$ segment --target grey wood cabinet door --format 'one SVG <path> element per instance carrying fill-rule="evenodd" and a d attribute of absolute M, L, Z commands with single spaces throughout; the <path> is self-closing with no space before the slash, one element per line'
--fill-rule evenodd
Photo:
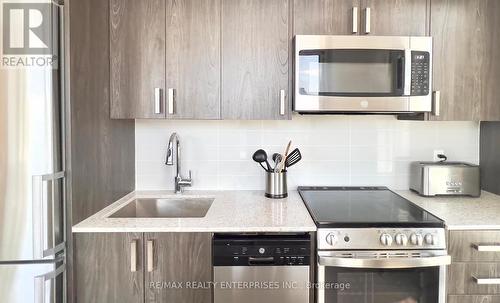
<path fill-rule="evenodd" d="M 500 296 L 479 295 L 475 296 L 471 295 L 467 296 L 457 295 L 449 295 L 448 298 L 447 303 L 500 303 Z"/>
<path fill-rule="evenodd" d="M 448 245 L 450 253 L 454 262 L 496 262 L 500 264 L 500 231 L 490 230 L 455 230 L 449 232 L 449 245 Z M 489 246 L 490 250 L 484 249 Z"/>
<path fill-rule="evenodd" d="M 500 263 L 487 263 L 483 262 L 479 263 L 475 263 L 453 262 L 449 267 L 448 273 L 447 292 L 451 295 L 491 295 L 500 294 L 500 285 L 494 281 L 500 278 Z M 475 278 L 484 279 L 486 284 L 481 284 L 476 281 Z"/>
<path fill-rule="evenodd" d="M 75 250 L 75 290 L 74 297 L 77 303 L 111 302 L 130 303 L 136 303 L 143 302 L 144 296 L 144 277 L 142 257 L 142 233 L 79 233 L 74 236 Z"/>
<path fill-rule="evenodd" d="M 220 119 L 220 18 L 221 0 L 166 0 L 166 53 L 165 57 L 166 63 L 166 106 L 167 118 L 176 119 Z"/>
<path fill-rule="evenodd" d="M 429 0 L 362 0 L 361 22 L 360 20 L 361 27 L 360 34 L 370 34 L 382 36 L 423 36 L 428 35 L 428 6 Z"/>
<path fill-rule="evenodd" d="M 165 113 L 164 99 L 165 87 L 165 0 L 110 0 L 110 75 L 111 97 L 111 118 L 165 118 Z"/>
<path fill-rule="evenodd" d="M 360 0 L 294 0 L 293 3 L 294 20 L 293 25 L 293 31 L 294 35 L 341 35 L 356 34 L 355 30 L 359 30 L 359 20 Z M 357 7 L 357 15 L 355 9 Z"/>
<path fill-rule="evenodd" d="M 290 93 L 289 88 L 291 80 L 290 68 L 291 56 L 290 48 L 292 43 L 290 27 L 290 9 L 289 0 L 222 0 L 222 119 L 288 119 L 290 115 Z"/>
<path fill-rule="evenodd" d="M 145 253 L 145 302 L 155 303 L 160 302 L 191 303 L 211 303 L 212 299 L 211 290 L 208 285 L 212 280 L 211 240 L 213 236 L 209 233 L 145 233 L 144 249 Z M 168 282 L 178 282 L 183 283 L 174 285 Z M 195 283 L 198 285 L 188 284 L 185 282 Z"/>
<path fill-rule="evenodd" d="M 441 111 L 440 116 L 430 116 L 434 120 L 500 120 L 500 104 L 498 97 L 500 93 L 500 60 L 496 60 L 500 55 L 500 37 L 498 30 L 500 23 L 498 16 L 500 9 L 500 1 L 496 0 L 431 0 L 431 34 L 434 38 L 433 67 L 433 90 L 439 90 L 441 97 L 440 107 Z"/>

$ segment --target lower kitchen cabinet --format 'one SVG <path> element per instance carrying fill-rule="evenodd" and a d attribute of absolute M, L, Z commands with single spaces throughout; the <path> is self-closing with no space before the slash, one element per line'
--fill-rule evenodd
<path fill-rule="evenodd" d="M 450 236 L 449 245 L 450 253 L 454 262 L 500 262 L 500 245 L 497 250 L 489 249 L 493 251 L 485 251 L 478 246 L 488 246 L 495 243 L 500 243 L 500 231 L 489 230 L 487 231 L 468 230 L 464 231 L 451 231 Z"/>
<path fill-rule="evenodd" d="M 211 248 L 212 235 L 208 233 L 145 233 L 145 240 L 146 262 L 145 285 L 145 302 L 155 303 L 160 302 L 191 303 L 211 303 L 211 294 L 210 281 L 212 281 L 212 271 Z"/>
<path fill-rule="evenodd" d="M 212 281 L 211 248 L 212 233 L 88 233 L 82 234 L 75 234 L 75 302 L 80 303 L 108 302 L 133 303 L 143 302 L 208 303 L 212 301 L 211 290 L 208 282 Z"/>
<path fill-rule="evenodd" d="M 471 230 L 465 231 L 451 231 L 449 235 L 449 252 L 452 257 L 452 263 L 449 267 L 448 272 L 447 283 L 448 303 L 500 303 L 500 245 L 498 240 L 500 239 L 500 231 L 492 230 L 487 231 Z"/>
<path fill-rule="evenodd" d="M 130 303 L 142 302 L 144 298 L 144 280 L 143 263 L 141 257 L 143 252 L 142 243 L 143 233 L 80 233 L 75 235 L 74 280 L 75 278 L 74 302 L 81 303 L 111 302 Z M 133 267 L 135 264 L 135 272 Z"/>
<path fill-rule="evenodd" d="M 474 263 L 454 262 L 449 269 L 449 282 L 447 286 L 448 292 L 457 295 L 461 294 L 468 295 L 489 295 L 500 294 L 500 283 L 497 281 L 500 276 L 500 263 Z"/>
<path fill-rule="evenodd" d="M 500 296 L 457 296 L 453 295 L 448 297 L 447 303 L 500 303 Z"/>

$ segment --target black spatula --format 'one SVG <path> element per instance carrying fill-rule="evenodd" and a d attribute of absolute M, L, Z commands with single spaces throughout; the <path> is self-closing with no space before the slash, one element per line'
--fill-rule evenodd
<path fill-rule="evenodd" d="M 302 156 L 300 150 L 297 148 L 296 148 L 288 155 L 285 161 L 285 166 L 286 168 L 290 167 L 299 162 L 302 158 Z"/>

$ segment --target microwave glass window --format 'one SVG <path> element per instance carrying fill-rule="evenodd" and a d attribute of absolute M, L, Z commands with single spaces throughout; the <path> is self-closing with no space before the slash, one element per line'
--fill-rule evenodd
<path fill-rule="evenodd" d="M 350 269 L 331 267 L 325 267 L 325 284 L 330 287 L 325 287 L 325 302 L 330 303 L 439 303 L 439 267 L 418 268 L 412 269 L 389 270 L 379 269 Z"/>
<path fill-rule="evenodd" d="M 324 96 L 397 96 L 403 94 L 404 87 L 404 51 L 390 50 L 332 49 L 334 50 L 305 50 L 299 52 L 299 91 L 301 95 Z"/>

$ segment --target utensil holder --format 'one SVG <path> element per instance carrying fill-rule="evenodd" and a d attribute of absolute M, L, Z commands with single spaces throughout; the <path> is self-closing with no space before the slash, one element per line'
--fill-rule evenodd
<path fill-rule="evenodd" d="M 280 199 L 288 197 L 287 186 L 287 172 L 285 171 L 276 173 L 274 172 L 266 172 L 266 186 L 265 195 L 267 198 Z"/>

